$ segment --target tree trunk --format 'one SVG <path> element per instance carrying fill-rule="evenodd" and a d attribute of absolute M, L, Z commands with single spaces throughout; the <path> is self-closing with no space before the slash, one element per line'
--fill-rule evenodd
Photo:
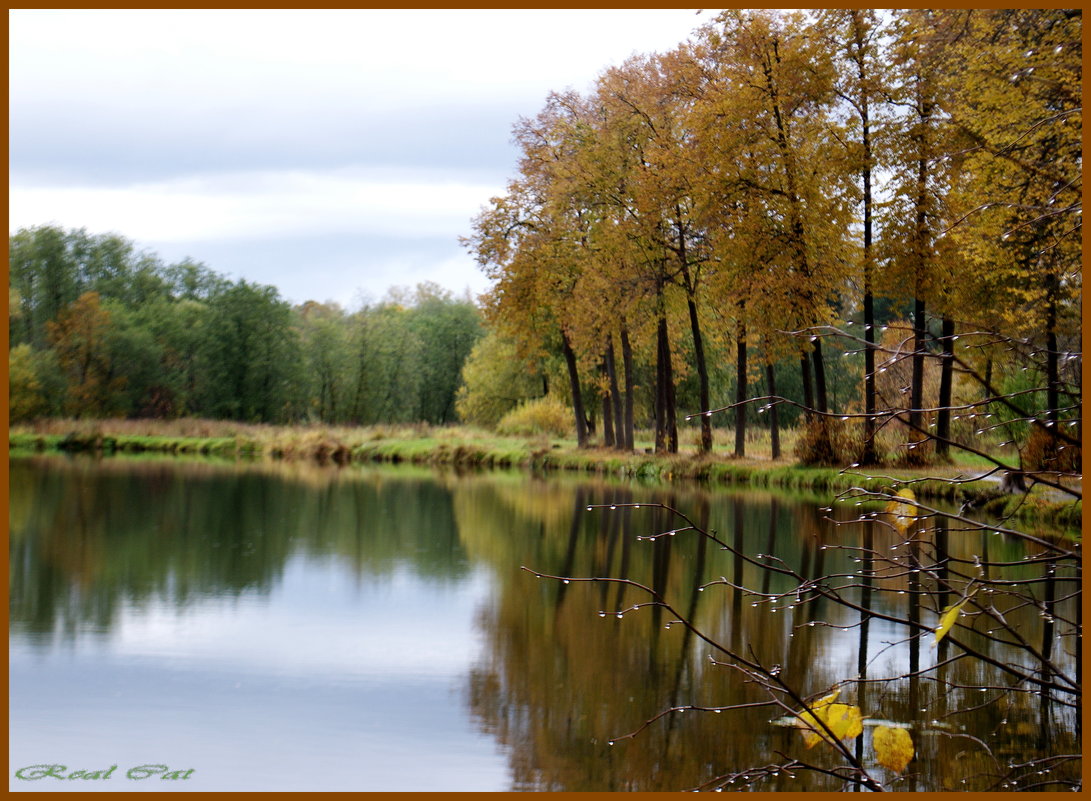
<path fill-rule="evenodd" d="M 872 289 L 872 244 L 873 240 L 872 197 L 872 148 L 870 126 L 867 65 L 859 14 L 853 11 L 853 31 L 857 48 L 857 66 L 862 96 L 860 100 L 861 136 L 864 164 L 862 171 L 863 197 L 863 306 L 865 350 L 865 402 L 864 445 L 860 460 L 862 465 L 872 465 L 878 461 L 874 441 L 876 432 L 875 335 L 874 304 Z"/>
<path fill-rule="evenodd" d="M 814 365 L 814 384 L 816 408 L 818 412 L 825 413 L 829 411 L 828 407 L 823 355 L 821 345 L 821 338 L 816 338 L 814 342 L 814 349 L 812 352 L 812 357 Z"/>
<path fill-rule="evenodd" d="M 1052 422 L 1051 433 L 1058 431 L 1060 398 L 1059 359 L 1057 336 L 1057 280 L 1055 274 L 1050 274 L 1047 279 L 1046 360 L 1047 418 Z"/>
<path fill-rule="evenodd" d="M 619 450 L 625 450 L 625 440 L 622 401 L 617 374 L 615 352 L 612 333 L 608 335 L 605 361 L 609 386 L 614 426 L 614 447 Z"/>
<path fill-rule="evenodd" d="M 778 416 L 779 404 L 772 402 L 770 413 L 771 458 L 775 460 L 780 457 L 779 423 Z M 766 363 L 767 394 L 771 397 L 776 397 L 775 370 L 772 361 Z"/>
<path fill-rule="evenodd" d="M 689 315 L 694 346 L 694 354 L 699 382 L 699 395 L 701 430 L 700 444 L 698 449 L 699 453 L 711 453 L 713 442 L 711 419 L 706 413 L 710 408 L 709 378 L 695 300 L 692 295 L 688 299 Z"/>
<path fill-rule="evenodd" d="M 677 423 L 677 413 L 676 390 L 673 373 L 672 357 L 666 327 L 665 318 L 662 322 L 664 330 L 664 350 L 666 362 L 665 372 L 667 403 L 667 422 L 669 453 L 678 453 L 679 445 Z"/>
<path fill-rule="evenodd" d="M 938 401 L 936 454 L 946 458 L 949 451 L 948 441 L 951 433 L 950 427 L 954 356 L 953 349 L 954 321 L 948 316 L 944 314 L 941 324 L 941 374 Z"/>
<path fill-rule="evenodd" d="M 656 425 L 656 452 L 678 453 L 678 442 L 675 401 L 675 392 L 668 330 L 665 316 L 659 316 L 657 335 L 657 402 Z"/>
<path fill-rule="evenodd" d="M 746 327 L 745 320 L 741 315 L 743 304 L 740 304 L 740 318 L 738 322 L 736 336 L 736 404 L 741 404 L 747 399 L 747 358 Z M 745 456 L 746 407 L 742 405 L 736 405 L 735 412 L 735 442 L 734 455 L 740 458 Z"/>
<path fill-rule="evenodd" d="M 634 382 L 632 349 L 628 334 L 627 326 L 623 322 L 620 334 L 625 375 L 624 430 L 624 447 L 631 452 L 634 448 Z"/>
<path fill-rule="evenodd" d="M 909 421 L 914 430 L 910 435 L 911 441 L 917 441 L 921 438 L 916 429 L 923 428 L 923 386 L 926 330 L 925 301 L 918 296 L 914 301 L 914 348 L 912 358 L 912 369 L 910 409 Z"/>
<path fill-rule="evenodd" d="M 569 376 L 575 422 L 578 447 L 585 448 L 588 444 L 588 438 L 585 414 L 579 380 L 576 358 L 567 334 L 562 327 L 562 343 L 564 356 Z"/>
<path fill-rule="evenodd" d="M 809 420 L 813 418 L 814 404 L 811 382 L 810 362 L 807 353 L 804 351 L 801 355 L 800 364 L 804 398 L 803 399 L 805 418 Z"/>
<path fill-rule="evenodd" d="M 613 399 L 609 388 L 609 371 L 606 362 L 605 352 L 600 367 L 600 372 L 607 385 L 607 389 L 601 396 L 603 424 L 603 446 L 609 448 L 615 447 L 615 438 L 613 408 Z"/>
<path fill-rule="evenodd" d="M 666 394 L 664 374 L 665 362 L 663 351 L 663 344 L 662 319 L 657 329 L 656 374 L 654 411 L 655 425 L 655 438 L 654 449 L 656 453 L 667 452 L 668 447 L 666 421 Z"/>
<path fill-rule="evenodd" d="M 687 293 L 687 302 L 694 349 L 694 356 L 699 382 L 699 394 L 701 433 L 698 452 L 702 454 L 711 453 L 713 440 L 712 435 L 711 419 L 706 413 L 710 408 L 709 379 L 696 302 L 697 283 L 690 269 L 687 245 L 680 206 L 675 207 L 678 239 L 678 255 L 685 288 Z"/>
<path fill-rule="evenodd" d="M 870 265 L 865 261 L 864 322 L 865 354 L 865 402 L 864 445 L 861 457 L 861 465 L 875 465 L 878 461 L 875 445 L 877 404 L 876 399 L 875 362 L 875 331 L 874 304 L 871 285 Z M 869 225 L 866 229 L 866 238 L 870 236 Z"/>

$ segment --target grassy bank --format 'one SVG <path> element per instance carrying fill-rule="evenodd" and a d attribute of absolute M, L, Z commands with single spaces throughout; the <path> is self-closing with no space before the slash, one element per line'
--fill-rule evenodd
<path fill-rule="evenodd" d="M 122 420 L 54 420 L 13 427 L 9 433 L 12 450 L 82 452 L 103 454 L 148 453 L 213 456 L 230 459 L 312 460 L 321 463 L 403 463 L 464 468 L 518 468 L 541 471 L 575 471 L 650 481 L 693 480 L 719 485 L 793 489 L 835 493 L 856 488 L 874 491 L 888 490 L 910 481 L 918 498 L 960 502 L 966 500 L 996 516 L 1008 513 L 1032 520 L 1079 526 L 1082 510 L 1080 501 L 1058 503 L 1056 498 L 1034 492 L 1027 496 L 1002 495 L 994 482 L 982 481 L 956 484 L 936 479 L 971 476 L 985 471 L 986 463 L 973 461 L 922 469 L 879 468 L 868 475 L 834 468 L 802 466 L 788 456 L 773 461 L 759 431 L 748 447 L 749 458 L 734 459 L 723 444 L 710 456 L 699 457 L 691 442 L 677 455 L 655 456 L 649 440 L 638 438 L 634 454 L 604 449 L 578 449 L 572 440 L 543 437 L 502 437 L 490 432 L 464 427 L 435 428 L 423 425 L 342 428 L 323 426 L 268 426 L 204 420 L 146 421 Z"/>

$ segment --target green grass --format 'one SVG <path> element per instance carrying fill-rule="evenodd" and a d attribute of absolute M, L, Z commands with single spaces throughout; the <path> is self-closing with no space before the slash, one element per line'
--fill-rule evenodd
<path fill-rule="evenodd" d="M 53 420 L 13 427 L 9 433 L 12 451 L 66 450 L 102 453 L 196 455 L 236 459 L 314 460 L 322 463 L 379 462 L 423 465 L 568 471 L 653 482 L 689 479 L 720 485 L 835 493 L 858 488 L 870 491 L 888 490 L 909 482 L 919 499 L 977 499 L 988 511 L 1078 526 L 1082 511 L 1080 503 L 1062 503 L 1040 496 L 1000 496 L 993 482 L 955 484 L 937 479 L 969 476 L 987 470 L 992 464 L 971 454 L 960 455 L 957 462 L 923 468 L 884 467 L 868 472 L 798 465 L 790 455 L 771 460 L 767 431 L 755 430 L 747 443 L 747 458 L 734 459 L 724 431 L 718 431 L 719 444 L 712 455 L 698 456 L 692 431 L 683 432 L 682 453 L 660 457 L 651 453 L 650 432 L 638 432 L 633 454 L 600 448 L 579 449 L 571 438 L 505 436 L 469 427 L 431 427 L 424 425 L 356 427 L 254 425 L 210 420 Z M 789 453 L 796 432 L 785 431 L 782 453 Z"/>

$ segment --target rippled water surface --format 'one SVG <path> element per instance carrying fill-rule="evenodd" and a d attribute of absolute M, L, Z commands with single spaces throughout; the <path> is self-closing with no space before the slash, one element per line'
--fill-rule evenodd
<path fill-rule="evenodd" d="M 780 669 L 804 693 L 817 693 L 859 675 L 861 647 L 869 677 L 904 673 L 911 662 L 925 668 L 950 655 L 877 616 L 863 627 L 855 609 L 761 599 L 794 588 L 795 580 L 748 564 L 687 531 L 652 541 L 638 539 L 679 525 L 656 509 L 586 510 L 587 505 L 660 501 L 685 510 L 746 554 L 771 554 L 806 577 L 859 569 L 839 545 L 896 545 L 889 527 L 836 526 L 822 518 L 819 499 L 631 486 L 514 474 L 455 475 L 414 470 L 32 457 L 11 460 L 10 760 L 12 771 L 41 764 L 64 776 L 81 770 L 97 778 L 9 780 L 15 790 L 670 790 L 690 788 L 724 772 L 781 761 L 778 752 L 823 763 L 833 759 L 825 744 L 806 751 L 798 731 L 774 724 L 784 711 L 763 707 L 666 715 L 629 740 L 622 737 L 670 706 L 746 706 L 769 697 L 734 671 L 711 663 L 717 652 L 657 607 L 621 612 L 649 598 L 633 585 L 540 580 L 520 567 L 574 577 L 628 577 L 656 591 L 712 638 Z M 954 660 L 940 674 L 975 689 L 943 691 L 938 681 L 909 679 L 883 685 L 841 684 L 866 717 L 914 726 L 918 754 L 899 789 L 974 789 L 978 776 L 1000 774 L 1011 757 L 1078 752 L 1073 710 L 1005 691 L 1005 679 L 980 661 Z M 952 532 L 943 542 L 953 556 L 1020 561 L 1028 552 L 1007 536 Z M 907 578 L 866 596 L 869 610 L 902 617 L 913 589 Z M 819 776 L 778 774 L 761 780 L 756 790 L 837 789 Z M 974 643 L 998 661 L 1020 661 L 1024 655 L 981 640 Z M 1058 633 L 1055 659 L 1071 667 L 1075 648 Z M 1042 637 L 1039 616 L 1023 608 L 1025 635 Z M 154 765 L 147 779 L 127 778 L 129 770 Z M 917 608 L 923 621 L 934 623 L 936 608 Z"/>

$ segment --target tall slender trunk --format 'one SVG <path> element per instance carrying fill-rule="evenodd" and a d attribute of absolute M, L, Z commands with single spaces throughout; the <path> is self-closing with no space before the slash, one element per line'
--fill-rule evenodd
<path fill-rule="evenodd" d="M 688 299 L 689 315 L 694 346 L 695 359 L 699 382 L 699 403 L 702 412 L 709 410 L 711 405 L 710 399 L 709 378 L 704 349 L 695 300 L 691 295 Z M 711 453 L 713 442 L 711 419 L 708 414 L 700 414 L 701 428 L 701 434 L 699 446 L 699 453 Z"/>
<path fill-rule="evenodd" d="M 915 93 L 917 132 L 913 135 L 917 149 L 914 241 L 915 257 L 914 316 L 914 346 L 912 364 L 912 379 L 909 422 L 918 429 L 923 427 L 923 391 L 926 325 L 924 287 L 929 252 L 932 243 L 928 220 L 929 150 L 926 133 L 930 124 L 931 106 L 926 97 L 924 79 L 919 69 L 915 76 Z M 925 437 L 915 430 L 909 433 L 910 442 L 919 442 Z"/>
<path fill-rule="evenodd" d="M 810 361 L 805 350 L 801 355 L 800 365 L 803 390 L 804 417 L 808 420 L 813 419 L 814 403 L 811 380 Z"/>
<path fill-rule="evenodd" d="M 676 387 L 674 379 L 672 358 L 665 317 L 661 322 L 664 334 L 665 369 L 664 373 L 666 385 L 668 443 L 669 453 L 677 453 L 679 448 L 677 421 Z"/>
<path fill-rule="evenodd" d="M 865 465 L 875 464 L 878 460 L 875 446 L 877 405 L 876 400 L 875 357 L 875 322 L 872 280 L 872 245 L 873 237 L 870 135 L 866 99 L 862 113 L 865 166 L 863 173 L 864 207 L 864 272 L 863 281 L 864 285 L 863 306 L 865 350 L 865 401 L 864 446 L 860 462 Z"/>
<path fill-rule="evenodd" d="M 812 358 L 814 366 L 814 387 L 816 408 L 818 412 L 825 413 L 829 411 L 828 407 L 823 354 L 821 344 L 821 338 L 816 338 L 814 342 L 814 348 L 812 352 Z"/>
<path fill-rule="evenodd" d="M 601 394 L 601 399 L 603 423 L 603 446 L 609 448 L 615 447 L 615 438 L 613 408 L 613 400 L 609 388 L 609 371 L 606 362 L 605 352 L 600 366 L 600 373 L 606 385 L 606 391 Z"/>
<path fill-rule="evenodd" d="M 658 323 L 657 332 L 657 400 L 656 427 L 656 452 L 677 453 L 678 441 L 675 402 L 675 392 L 668 330 L 665 316 L 660 315 Z"/>
<path fill-rule="evenodd" d="M 777 132 L 776 141 L 782 156 L 789 209 L 791 238 L 791 246 L 794 250 L 797 269 L 804 282 L 804 299 L 805 315 L 810 316 L 812 322 L 818 320 L 821 301 L 811 287 L 812 277 L 812 266 L 807 255 L 807 231 L 804 221 L 801 198 L 797 186 L 797 167 L 795 155 L 789 143 L 788 125 L 780 105 L 779 88 L 774 78 L 771 64 L 764 66 L 767 90 Z M 820 339 L 815 339 L 812 354 L 815 381 L 813 399 L 805 403 L 807 407 L 823 413 L 828 411 L 823 357 Z M 809 395 L 810 377 L 804 369 L 805 394 Z M 775 60 L 779 65 L 780 57 L 774 40 L 773 53 Z"/>
<path fill-rule="evenodd" d="M 864 445 L 860 460 L 862 465 L 871 465 L 878 461 L 874 443 L 876 431 L 875 332 L 874 305 L 872 280 L 873 207 L 872 184 L 872 164 L 873 158 L 870 125 L 868 62 L 865 47 L 865 38 L 860 12 L 853 11 L 853 40 L 856 47 L 855 59 L 861 92 L 859 104 L 863 166 L 861 171 L 863 194 L 863 305 L 865 350 L 865 400 Z"/>
<path fill-rule="evenodd" d="M 632 349 L 628 334 L 628 330 L 623 320 L 620 334 L 622 350 L 623 365 L 625 372 L 624 431 L 624 447 L 631 452 L 634 448 L 634 382 Z"/>
<path fill-rule="evenodd" d="M 605 361 L 609 386 L 614 427 L 614 448 L 621 450 L 625 449 L 625 438 L 622 400 L 617 376 L 615 352 L 613 338 L 613 334 L 608 334 Z"/>
<path fill-rule="evenodd" d="M 681 209 L 676 207 L 678 218 L 678 251 L 687 298 L 687 303 L 694 349 L 695 366 L 698 374 L 701 433 L 698 453 L 711 453 L 713 441 L 711 419 L 705 412 L 710 409 L 710 401 L 709 378 L 696 301 L 697 284 L 689 268 L 687 246 L 681 223 Z"/>
<path fill-rule="evenodd" d="M 567 334 L 562 327 L 562 346 L 569 377 L 575 422 L 578 447 L 585 448 L 588 444 L 588 437 L 585 413 L 579 379 L 576 358 Z"/>
<path fill-rule="evenodd" d="M 953 351 L 954 321 L 946 314 L 942 317 L 941 328 L 941 371 L 938 402 L 936 454 L 946 457 L 949 452 L 950 427 L 954 356 Z"/>
<path fill-rule="evenodd" d="M 1052 422 L 1051 433 L 1056 432 L 1059 421 L 1060 389 L 1059 372 L 1059 358 L 1057 338 L 1057 279 L 1056 274 L 1051 272 L 1047 278 L 1046 307 L 1046 369 L 1047 411 L 1048 420 Z"/>
<path fill-rule="evenodd" d="M 779 422 L 778 416 L 779 404 L 773 402 L 769 411 L 771 447 L 771 458 L 775 460 L 780 457 Z M 766 368 L 767 394 L 771 397 L 776 397 L 775 371 L 773 363 L 767 360 Z"/>
<path fill-rule="evenodd" d="M 914 300 L 914 346 L 912 358 L 912 372 L 909 423 L 915 429 L 910 434 L 911 441 L 918 441 L 921 437 L 916 430 L 923 427 L 923 385 L 925 350 L 926 322 L 924 300 L 918 296 Z"/>
<path fill-rule="evenodd" d="M 666 452 L 668 447 L 666 420 L 666 384 L 664 376 L 665 364 L 663 349 L 662 319 L 660 325 L 657 329 L 656 374 L 654 411 L 655 425 L 655 438 L 654 449 L 656 453 Z"/>
<path fill-rule="evenodd" d="M 734 455 L 741 458 L 745 456 L 745 444 L 746 408 L 742 405 L 747 396 L 747 359 L 746 326 L 745 320 L 742 314 L 744 303 L 740 303 L 740 315 L 737 326 L 736 337 L 736 398 L 735 419 L 735 442 Z"/>

